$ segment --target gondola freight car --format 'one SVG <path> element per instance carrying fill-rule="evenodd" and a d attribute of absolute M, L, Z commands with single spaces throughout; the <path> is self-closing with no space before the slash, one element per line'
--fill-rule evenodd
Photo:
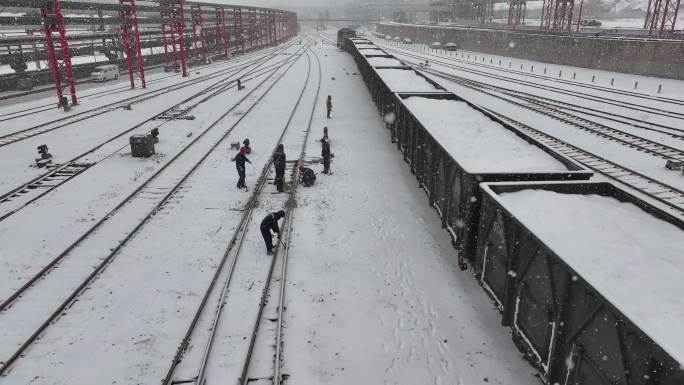
<path fill-rule="evenodd" d="M 486 112 L 451 93 L 424 94 L 420 93 L 400 93 L 395 96 L 397 117 L 393 127 L 395 140 L 418 180 L 419 184 L 428 194 L 430 204 L 437 209 L 444 227 L 449 230 L 459 254 L 462 269 L 468 262 L 477 272 L 480 268 L 473 263 L 477 244 L 478 224 L 480 213 L 481 191 L 477 188 L 481 182 L 587 180 L 594 174 L 574 161 L 556 152 L 519 130 L 493 117 Z"/>
<path fill-rule="evenodd" d="M 356 32 L 354 29 L 348 28 L 343 28 L 339 30 L 338 29 L 337 36 L 338 47 L 343 47 L 347 39 L 355 38 L 356 36 Z"/>
<path fill-rule="evenodd" d="M 684 221 L 653 206 L 610 183 L 495 183 L 481 185 L 482 209 L 477 264 L 483 267 L 478 278 L 502 311 L 502 323 L 512 328 L 515 342 L 538 369 L 547 384 L 616 385 L 684 385 L 684 372 L 680 369 L 684 359 L 684 335 L 680 332 L 684 321 Z"/>

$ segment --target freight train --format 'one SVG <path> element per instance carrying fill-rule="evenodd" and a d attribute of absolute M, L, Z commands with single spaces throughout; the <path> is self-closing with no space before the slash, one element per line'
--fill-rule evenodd
<path fill-rule="evenodd" d="M 366 39 L 349 37 L 340 45 L 352 55 L 395 144 L 440 218 L 443 227 L 451 236 L 461 268 L 470 270 L 501 313 L 501 323 L 511 328 L 514 342 L 547 384 L 578 385 L 684 385 L 684 339 L 673 325 L 682 325 L 681 299 L 684 295 L 684 286 L 677 277 L 681 263 L 672 265 L 672 245 L 684 245 L 684 221 L 610 183 L 588 182 L 593 174 L 580 164 L 451 92 Z M 633 227 L 627 236 L 622 233 L 629 220 L 614 228 L 609 223 L 593 229 L 589 226 L 607 220 L 600 210 L 618 211 L 632 218 L 633 223 L 647 223 L 650 227 L 663 229 L 655 235 L 639 236 L 643 231 Z M 644 252 L 653 253 L 643 261 Z"/>

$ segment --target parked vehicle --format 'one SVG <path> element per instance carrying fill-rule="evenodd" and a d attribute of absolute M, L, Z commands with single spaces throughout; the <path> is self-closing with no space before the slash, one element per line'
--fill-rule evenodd
<path fill-rule="evenodd" d="M 599 27 L 603 24 L 600 21 L 592 19 L 593 20 L 581 20 L 580 23 L 581 26 L 598 27 Z"/>
<path fill-rule="evenodd" d="M 459 49 L 459 48 L 458 44 L 452 42 L 445 44 L 444 49 L 444 50 L 449 51 L 455 51 Z"/>
<path fill-rule="evenodd" d="M 102 82 L 114 79 L 118 79 L 120 75 L 118 66 L 113 64 L 105 65 L 97 67 L 94 69 L 90 76 L 91 81 Z"/>

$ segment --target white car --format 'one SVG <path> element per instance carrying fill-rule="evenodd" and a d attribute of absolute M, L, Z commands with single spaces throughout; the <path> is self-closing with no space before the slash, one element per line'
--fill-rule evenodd
<path fill-rule="evenodd" d="M 105 65 L 96 67 L 90 75 L 91 81 L 102 82 L 113 79 L 118 79 L 120 75 L 119 70 L 119 66 L 112 64 L 110 65 Z"/>

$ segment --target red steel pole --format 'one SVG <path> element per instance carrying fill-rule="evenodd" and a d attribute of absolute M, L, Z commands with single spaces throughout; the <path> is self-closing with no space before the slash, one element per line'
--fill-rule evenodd
<path fill-rule="evenodd" d="M 130 0 L 131 6 L 131 11 L 133 18 L 133 28 L 135 41 L 138 66 L 141 83 L 141 88 L 146 88 L 145 72 L 144 65 L 144 57 L 143 59 L 141 44 L 139 31 L 137 13 L 135 2 L 135 0 Z"/>
<path fill-rule="evenodd" d="M 53 8 L 56 18 L 57 26 L 60 36 L 60 43 L 63 55 L 63 59 L 65 66 L 67 84 L 68 84 L 71 96 L 72 104 L 77 106 L 77 100 L 74 82 L 72 67 L 64 25 L 63 17 L 61 11 L 60 0 L 53 0 Z"/>
<path fill-rule="evenodd" d="M 164 17 L 163 16 L 161 17 L 162 21 L 160 28 L 161 26 L 162 41 L 164 52 L 164 62 L 167 67 L 169 63 L 168 54 L 167 42 Z"/>
<path fill-rule="evenodd" d="M 61 101 L 63 96 L 61 81 L 61 77 L 58 65 L 52 34 L 52 27 L 49 23 L 48 18 L 48 10 L 45 8 L 41 8 L 40 11 L 42 19 L 43 19 L 45 36 L 46 40 L 45 44 L 48 51 L 48 57 L 56 89 L 58 100 L 58 106 L 61 105 Z"/>
<path fill-rule="evenodd" d="M 178 0 L 178 8 L 176 16 L 180 47 L 180 55 L 181 59 L 182 75 L 184 77 L 188 76 L 185 48 L 185 43 L 184 30 L 185 26 L 184 21 L 184 17 L 183 0 Z"/>
<path fill-rule="evenodd" d="M 128 23 L 129 21 L 123 10 L 120 14 L 122 21 L 122 36 L 124 44 L 124 50 L 126 57 L 129 75 L 129 78 L 131 89 L 135 89 L 134 73 L 133 68 L 131 51 L 129 39 L 129 27 Z"/>

